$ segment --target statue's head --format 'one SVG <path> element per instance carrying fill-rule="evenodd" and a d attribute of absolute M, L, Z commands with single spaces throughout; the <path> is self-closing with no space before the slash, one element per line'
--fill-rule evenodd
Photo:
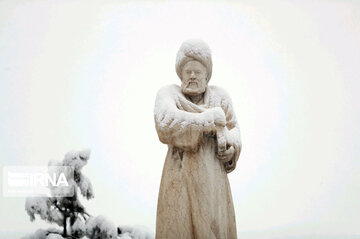
<path fill-rule="evenodd" d="M 189 95 L 198 95 L 204 93 L 206 90 L 207 85 L 211 77 L 212 70 L 212 66 L 211 53 L 210 49 L 206 43 L 200 40 L 186 40 L 181 46 L 178 52 L 176 60 L 176 70 L 177 74 L 182 81 L 181 88 L 183 93 Z"/>

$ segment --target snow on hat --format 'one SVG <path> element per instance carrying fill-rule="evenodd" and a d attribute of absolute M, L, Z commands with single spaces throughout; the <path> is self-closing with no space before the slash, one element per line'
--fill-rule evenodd
<path fill-rule="evenodd" d="M 181 79 L 181 75 L 183 66 L 188 62 L 192 60 L 194 60 L 198 61 L 204 65 L 206 67 L 207 71 L 207 80 L 210 80 L 212 72 L 212 66 L 211 51 L 209 47 L 204 41 L 195 39 L 191 39 L 183 42 L 177 54 L 175 68 L 176 66 L 176 72 L 180 79 Z"/>

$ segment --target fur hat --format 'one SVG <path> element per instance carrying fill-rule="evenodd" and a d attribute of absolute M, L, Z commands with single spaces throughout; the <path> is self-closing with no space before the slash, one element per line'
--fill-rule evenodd
<path fill-rule="evenodd" d="M 181 79 L 181 75 L 183 66 L 188 62 L 194 60 L 198 61 L 204 65 L 206 67 L 207 71 L 207 80 L 209 81 L 211 77 L 212 71 L 212 66 L 211 51 L 209 47 L 206 43 L 201 40 L 198 40 L 192 39 L 183 42 L 177 54 L 175 68 L 176 66 L 176 72 L 180 79 Z"/>

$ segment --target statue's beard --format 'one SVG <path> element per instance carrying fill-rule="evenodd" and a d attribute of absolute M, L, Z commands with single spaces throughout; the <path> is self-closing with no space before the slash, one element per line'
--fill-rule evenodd
<path fill-rule="evenodd" d="M 206 90 L 207 83 L 203 84 L 202 83 L 201 81 L 186 81 L 184 80 L 181 85 L 181 89 L 184 94 L 189 95 L 198 95 L 204 93 Z"/>

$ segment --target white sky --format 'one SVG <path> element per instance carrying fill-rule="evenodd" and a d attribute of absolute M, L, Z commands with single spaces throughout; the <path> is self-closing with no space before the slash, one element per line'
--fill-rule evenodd
<path fill-rule="evenodd" d="M 182 41 L 191 38 L 201 38 L 209 44 L 213 53 L 213 74 L 210 84 L 220 85 L 230 93 L 242 131 L 243 149 L 236 170 L 229 175 L 235 205 L 238 235 L 249 239 L 302 237 L 308 235 L 340 236 L 349 235 L 360 235 L 360 152 L 358 145 L 360 138 L 359 86 L 360 68 L 360 3 L 356 1 L 254 1 L 228 2 L 141 2 L 72 0 L 68 1 L 0 1 L 0 167 L 17 165 L 44 166 L 51 159 L 61 159 L 69 149 L 91 148 L 92 152 L 89 162 L 83 171 L 92 180 L 96 198 L 84 203 L 91 215 L 103 214 L 117 224 L 139 224 L 155 230 L 157 195 L 167 147 L 159 142 L 154 126 L 153 107 L 157 90 L 167 84 L 179 83 L 175 70 L 175 56 Z M 31 223 L 24 209 L 25 198 L 5 198 L 0 196 L 0 236 L 16 232 L 23 234 L 48 225 L 38 220 Z"/>

